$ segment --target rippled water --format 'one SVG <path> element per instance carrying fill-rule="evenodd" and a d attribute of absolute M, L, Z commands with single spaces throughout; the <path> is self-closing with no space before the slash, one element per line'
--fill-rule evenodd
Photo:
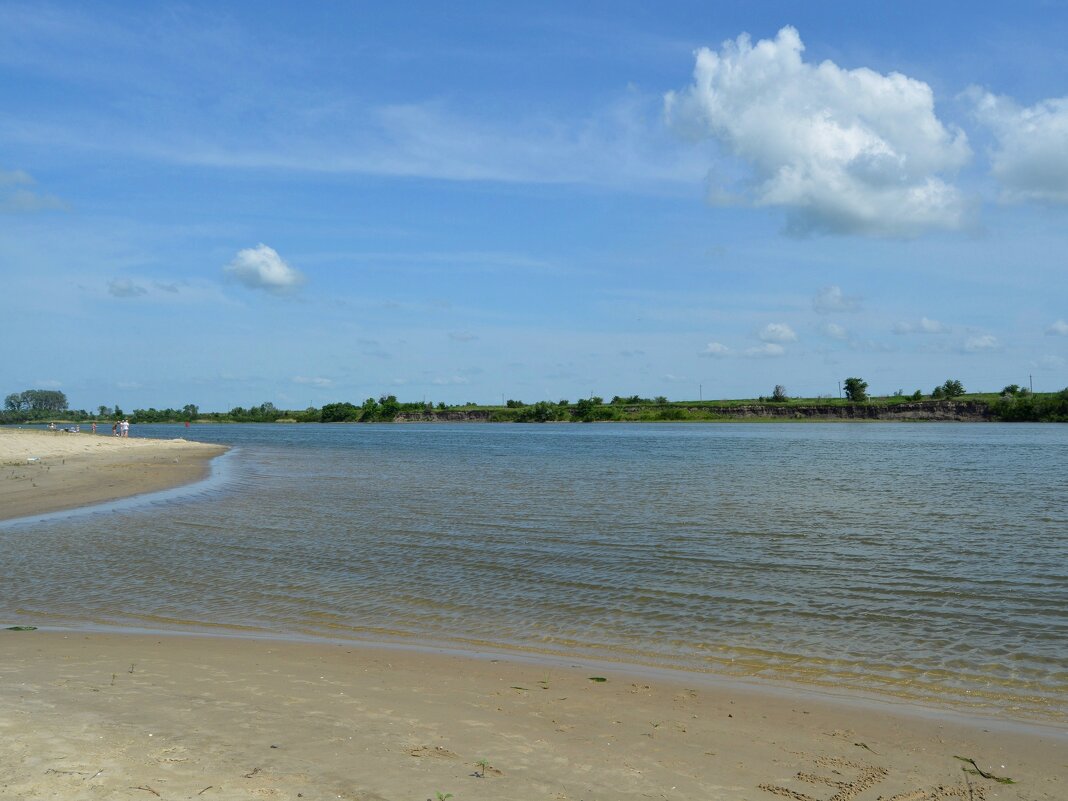
<path fill-rule="evenodd" d="M 240 630 L 549 652 L 850 688 L 959 707 L 988 707 L 1020 716 L 1068 721 L 1068 425 L 825 424 L 569 425 L 194 426 L 191 437 L 234 445 L 225 480 L 184 498 L 104 513 L 0 528 L 0 620 L 44 624 Z M 186 435 L 174 426 L 141 426 L 141 435 Z"/>

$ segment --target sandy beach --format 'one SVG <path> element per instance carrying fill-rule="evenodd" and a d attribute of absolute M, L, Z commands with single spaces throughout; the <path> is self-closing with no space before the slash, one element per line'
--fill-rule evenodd
<path fill-rule="evenodd" d="M 225 451 L 225 447 L 181 440 L 125 439 L 87 433 L 0 428 L 0 520 L 60 511 L 170 488 L 197 481 L 208 474 L 210 460 Z"/>
<path fill-rule="evenodd" d="M 858 705 L 831 699 L 704 682 L 698 677 L 648 678 L 592 666 L 537 664 L 361 646 L 197 637 L 0 630 L 0 672 L 5 690 L 0 699 L 0 798 L 258 799 L 281 798 L 420 801 L 450 794 L 455 800 L 708 799 L 823 801 L 933 801 L 943 799 L 1061 801 L 1068 796 L 1065 731 L 1028 730 L 898 711 L 882 704 Z M 1016 782 L 1002 784 L 955 757 L 971 758 L 983 772 Z"/>

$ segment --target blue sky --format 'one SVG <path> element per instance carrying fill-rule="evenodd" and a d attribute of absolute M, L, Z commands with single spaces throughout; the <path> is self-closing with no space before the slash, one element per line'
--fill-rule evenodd
<path fill-rule="evenodd" d="M 891 3 L 453 4 L 61 4 L 5 2 L 0 4 L 0 307 L 7 330 L 0 391 L 58 387 L 76 408 L 198 405 L 215 410 L 270 401 L 289 409 L 392 393 L 404 400 L 501 402 L 636 393 L 674 398 L 754 397 L 782 384 L 795 395 L 837 394 L 840 379 L 861 375 L 877 393 L 930 388 L 951 377 L 978 391 L 1033 379 L 1036 391 L 1068 384 L 1068 4 Z"/>

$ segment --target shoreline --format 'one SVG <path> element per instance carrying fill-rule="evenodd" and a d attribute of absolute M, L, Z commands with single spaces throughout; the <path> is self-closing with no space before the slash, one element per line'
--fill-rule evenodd
<path fill-rule="evenodd" d="M 85 509 L 101 504 L 177 488 L 200 481 L 210 474 L 212 459 L 228 451 L 227 447 L 177 439 L 117 438 L 99 434 L 55 432 L 32 429 L 0 428 L 0 496 L 0 521 L 6 522 L 61 512 Z"/>
<path fill-rule="evenodd" d="M 896 696 L 872 687 L 836 686 L 832 683 L 809 683 L 777 677 L 737 675 L 617 659 L 611 657 L 513 648 L 497 644 L 476 645 L 446 640 L 409 641 L 404 639 L 350 639 L 318 635 L 204 624 L 170 628 L 159 628 L 90 622 L 51 623 L 25 615 L 25 619 L 0 620 L 0 630 L 12 625 L 30 625 L 43 634 L 69 637 L 96 636 L 121 638 L 136 637 L 179 640 L 244 641 L 298 648 L 338 647 L 354 651 L 419 656 L 447 656 L 477 664 L 501 662 L 543 671 L 584 665 L 601 673 L 622 675 L 633 679 L 701 687 L 716 692 L 746 693 L 796 702 L 807 700 L 876 713 L 890 710 L 904 717 L 951 722 L 964 726 L 1047 735 L 1068 740 L 1068 725 L 1063 718 L 1021 715 L 1006 707 L 963 707 L 948 700 L 926 697 Z"/>
<path fill-rule="evenodd" d="M 739 799 L 826 798 L 831 780 L 850 799 L 1008 799 L 1054 801 L 1068 792 L 1063 730 L 1023 731 L 828 698 L 690 681 L 686 676 L 649 676 L 579 660 L 557 665 L 340 643 L 310 643 L 246 638 L 44 631 L 0 633 L 6 657 L 0 669 L 10 690 L 0 698 L 0 795 L 15 797 L 147 797 L 146 788 L 162 798 L 338 797 L 366 801 L 409 801 L 451 792 L 456 799 Z M 972 767 L 955 757 L 973 758 L 983 771 L 1015 781 L 1006 785 L 963 770 Z"/>

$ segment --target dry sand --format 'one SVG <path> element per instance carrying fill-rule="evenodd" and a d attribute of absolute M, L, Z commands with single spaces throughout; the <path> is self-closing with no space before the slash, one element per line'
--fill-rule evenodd
<path fill-rule="evenodd" d="M 874 702 L 865 705 L 688 679 L 640 678 L 616 670 L 513 662 L 361 646 L 197 637 L 3 630 L 0 638 L 0 799 L 326 799 L 416 801 L 451 793 L 455 801 L 670 799 L 760 801 L 934 801 L 944 799 L 1062 801 L 1068 797 L 1068 739 L 1064 730 L 1019 730 L 899 711 Z M 974 758 L 982 770 L 1017 781 L 1010 786 L 968 772 L 955 755 Z"/>
<path fill-rule="evenodd" d="M 93 434 L 0 428 L 0 520 L 64 510 L 170 488 L 197 481 L 208 474 L 210 459 L 226 451 L 225 447 L 181 440 L 125 439 Z"/>

